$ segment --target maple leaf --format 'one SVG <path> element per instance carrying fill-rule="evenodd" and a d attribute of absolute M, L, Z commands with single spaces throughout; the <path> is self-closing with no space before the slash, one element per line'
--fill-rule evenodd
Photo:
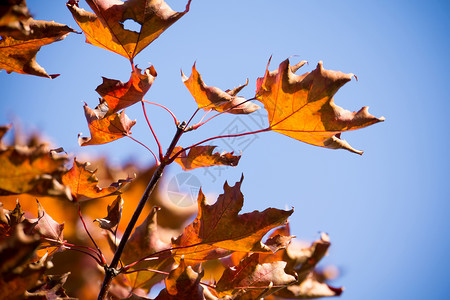
<path fill-rule="evenodd" d="M 157 215 L 158 207 L 153 207 L 144 222 L 136 228 L 133 234 L 128 241 L 125 247 L 122 257 L 124 263 L 128 264 L 139 260 L 151 254 L 165 250 L 170 248 L 170 244 L 161 241 L 158 231 L 157 222 Z M 141 271 L 128 274 L 129 282 L 133 282 L 132 289 L 141 288 L 148 292 L 153 285 L 162 279 L 161 274 L 149 271 Z M 159 255 L 157 260 L 151 259 L 142 261 L 135 265 L 132 269 L 150 269 L 164 271 L 168 271 L 174 262 L 170 255 L 169 250 L 164 254 L 163 252 L 160 257 Z"/>
<path fill-rule="evenodd" d="M 268 118 L 271 130 L 278 132 L 293 138 L 313 145 L 335 149 L 345 149 L 358 154 L 364 153 L 353 148 L 344 140 L 339 139 L 341 132 L 358 129 L 383 121 L 383 117 L 377 118 L 368 113 L 368 107 L 364 107 L 357 112 L 351 112 L 334 104 L 333 96 L 345 83 L 351 80 L 353 74 L 347 74 L 337 71 L 325 70 L 321 61 L 312 72 L 299 75 L 293 74 L 303 63 L 292 68 L 288 59 L 282 62 L 277 70 L 269 72 L 267 67 L 265 77 L 257 79 L 257 87 L 256 96 L 264 105 L 268 113 Z"/>
<path fill-rule="evenodd" d="M 56 78 L 59 74 L 48 75 L 44 69 L 35 61 L 36 55 L 42 46 L 64 39 L 70 32 L 77 32 L 65 25 L 54 22 L 35 20 L 30 18 L 22 23 L 29 29 L 25 35 L 21 30 L 6 33 L 0 32 L 1 39 L 0 42 L 0 69 L 4 69 L 9 73 L 14 72 L 50 78 Z"/>
<path fill-rule="evenodd" d="M 108 205 L 107 210 L 107 215 L 105 218 L 97 219 L 93 221 L 97 221 L 102 229 L 108 230 L 112 232 L 114 232 L 118 225 L 120 221 L 122 214 L 123 204 L 124 202 L 121 196 L 119 195 L 113 202 L 111 205 Z"/>
<path fill-rule="evenodd" d="M 27 34 L 29 33 L 29 29 L 23 22 L 31 17 L 26 4 L 25 0 L 10 0 L 4 1 L 0 4 L 0 35 L 13 31 L 22 31 L 22 33 Z"/>
<path fill-rule="evenodd" d="M 70 1 L 66 4 L 74 18 L 85 34 L 86 38 L 86 42 L 91 44 L 119 54 L 131 60 L 140 52 L 164 32 L 169 27 L 188 12 L 191 0 L 187 4 L 184 12 L 176 12 L 171 9 L 169 5 L 162 0 L 131 0 L 124 2 L 117 0 L 105 0 L 101 1 L 93 0 L 87 0 L 87 2 L 95 14 L 86 11 L 78 7 L 75 1 Z M 126 20 L 132 20 L 142 25 L 139 32 L 128 30 L 123 27 Z"/>
<path fill-rule="evenodd" d="M 232 154 L 235 152 L 227 153 L 213 153 L 214 149 L 218 146 L 212 146 L 209 145 L 205 146 L 196 146 L 189 149 L 188 155 L 184 150 L 174 161 L 178 163 L 183 169 L 185 171 L 191 170 L 196 168 L 213 166 L 218 165 L 237 166 L 241 156 L 236 156 Z M 174 148 L 174 153 L 175 153 L 183 149 L 178 146 Z"/>
<path fill-rule="evenodd" d="M 66 170 L 64 165 L 67 160 L 66 155 L 57 155 L 56 151 L 51 150 L 44 144 L 40 144 L 35 146 L 27 146 L 17 145 L 0 147 L 0 190 L 3 195 L 27 193 L 38 195 L 58 195 L 67 196 L 67 189 L 58 182 L 61 175 Z"/>
<path fill-rule="evenodd" d="M 232 187 L 225 183 L 224 186 L 224 194 L 220 195 L 217 200 L 213 205 L 208 205 L 204 195 L 200 189 L 198 197 L 198 204 L 199 210 L 196 219 L 184 229 L 183 233 L 176 239 L 172 239 L 172 247 L 183 247 L 181 248 L 172 250 L 175 256 L 184 255 L 187 261 L 195 261 L 199 262 L 205 259 L 210 252 L 218 250 L 215 248 L 221 248 L 233 251 L 258 252 L 271 252 L 270 248 L 262 243 L 261 239 L 267 232 L 273 228 L 284 224 L 289 216 L 293 213 L 293 210 L 287 211 L 271 208 L 266 209 L 262 212 L 256 211 L 239 215 L 239 213 L 243 205 L 243 196 L 240 189 L 243 178 Z"/>
<path fill-rule="evenodd" d="M 135 66 L 132 71 L 128 82 L 124 83 L 118 80 L 110 79 L 103 77 L 103 83 L 96 88 L 96 90 L 103 98 L 106 102 L 108 106 L 108 115 L 117 112 L 122 109 L 130 106 L 142 100 L 143 97 L 150 88 L 157 75 L 155 68 L 152 66 L 146 69 L 142 75 L 141 70 Z"/>
<path fill-rule="evenodd" d="M 196 69 L 195 63 L 192 68 L 192 72 L 189 78 L 186 77 L 182 71 L 181 72 L 182 80 L 197 103 L 199 108 L 201 108 L 206 111 L 209 110 L 215 110 L 219 112 L 225 112 L 235 114 L 249 114 L 259 109 L 259 106 L 251 102 L 246 102 L 246 99 L 242 97 L 236 96 L 239 91 L 248 84 L 248 80 L 245 84 L 232 90 L 224 91 L 216 87 L 210 87 L 205 84 L 201 76 Z"/>
<path fill-rule="evenodd" d="M 104 111 L 89 108 L 85 103 L 84 108 L 85 114 L 88 124 L 91 137 L 79 137 L 79 142 L 80 146 L 93 145 L 105 144 L 131 134 L 130 128 L 135 125 L 136 121 L 132 121 L 126 116 L 124 111 L 104 117 Z"/>
<path fill-rule="evenodd" d="M 315 277 L 313 273 L 309 273 L 308 275 L 301 283 L 297 284 L 291 285 L 277 292 L 274 294 L 278 297 L 289 299 L 312 299 L 324 297 L 330 297 L 339 296 L 343 293 L 343 288 L 336 288 L 329 285 L 325 283 L 318 281 Z"/>
<path fill-rule="evenodd" d="M 108 188 L 100 188 L 98 185 L 98 180 L 95 174 L 98 170 L 92 171 L 87 168 L 91 164 L 88 162 L 83 163 L 79 162 L 74 157 L 74 163 L 72 168 L 62 176 L 62 183 L 70 189 L 73 201 L 80 202 L 104 197 L 119 193 L 122 188 L 132 181 L 132 178 L 128 177 L 128 178 L 119 180 L 113 183 Z"/>
<path fill-rule="evenodd" d="M 60 224 L 53 219 L 44 209 L 38 200 L 37 201 L 38 209 L 38 219 L 30 219 L 29 221 L 36 224 L 33 231 L 40 234 L 42 241 L 46 241 L 46 238 L 53 240 L 56 243 L 60 243 L 64 242 L 63 235 L 64 223 Z"/>
<path fill-rule="evenodd" d="M 289 274 L 284 271 L 287 264 L 285 261 L 275 261 L 259 264 L 259 253 L 253 253 L 241 261 L 238 266 L 229 268 L 226 269 L 217 284 L 216 289 L 221 292 L 225 291 L 230 294 L 237 289 L 242 289 L 251 288 L 252 290 L 250 293 L 255 296 L 261 293 L 261 291 L 269 287 L 269 290 L 264 293 L 272 293 L 276 290 L 284 287 L 296 282 L 297 278 L 295 273 Z M 261 289 L 258 291 L 253 290 L 255 288 Z"/>
<path fill-rule="evenodd" d="M 39 281 L 37 286 L 31 289 L 27 292 L 27 296 L 33 299 L 75 299 L 70 297 L 69 297 L 63 287 L 67 279 L 70 274 L 70 272 L 60 275 L 44 275 L 42 279 Z"/>
<path fill-rule="evenodd" d="M 155 300 L 174 300 L 178 299 L 195 300 L 204 300 L 203 289 L 204 288 L 200 285 L 200 281 L 203 276 L 203 272 L 198 273 L 193 270 L 191 266 L 187 266 L 184 260 L 185 259 L 181 259 L 178 267 L 171 271 L 165 280 L 166 288 L 162 290 Z"/>

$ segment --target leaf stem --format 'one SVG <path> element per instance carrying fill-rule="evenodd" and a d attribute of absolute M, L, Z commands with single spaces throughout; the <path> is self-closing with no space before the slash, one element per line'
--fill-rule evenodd
<path fill-rule="evenodd" d="M 119 271 L 116 269 L 119 263 L 121 256 L 129 238 L 146 203 L 163 173 L 165 167 L 170 163 L 169 159 L 179 139 L 184 132 L 185 126 L 185 121 L 177 126 L 177 130 L 168 149 L 166 154 L 161 161 L 161 162 L 153 174 L 141 199 L 137 206 L 133 215 L 127 226 L 119 244 L 116 249 L 114 256 L 109 266 L 105 266 L 105 277 L 100 291 L 98 296 L 98 300 L 104 300 L 107 298 L 107 294 L 112 282 L 113 278 L 119 274 Z"/>
<path fill-rule="evenodd" d="M 160 163 L 160 162 L 155 153 L 148 147 L 144 144 L 138 140 L 134 138 L 130 135 L 127 135 L 127 137 L 128 137 L 145 148 L 149 151 L 150 151 L 153 156 L 155 160 L 156 165 L 159 165 Z"/>
<path fill-rule="evenodd" d="M 86 225 L 82 216 L 80 204 L 78 202 L 78 211 L 80 219 L 87 234 L 94 245 L 97 251 L 97 255 L 98 255 L 100 260 L 103 265 L 107 263 L 106 262 L 104 255 L 103 256 L 102 252 L 88 230 Z"/>
<path fill-rule="evenodd" d="M 149 121 L 146 111 L 144 101 L 141 101 L 142 106 L 144 115 L 147 123 L 157 144 L 158 146 L 160 160 L 162 160 L 163 159 L 162 148 L 160 143 Z"/>
<path fill-rule="evenodd" d="M 173 162 L 181 153 L 189 149 L 197 146 L 203 143 L 207 142 L 211 140 L 222 138 L 238 137 L 247 135 L 260 133 L 263 132 L 270 131 L 271 129 L 271 127 L 267 127 L 267 128 L 259 130 L 248 132 L 238 134 L 226 135 L 217 136 L 206 139 L 190 146 L 182 149 L 174 154 L 169 161 L 169 164 Z"/>
<path fill-rule="evenodd" d="M 142 100 L 143 102 L 153 105 L 158 106 L 164 109 L 171 115 L 174 120 L 176 126 L 177 126 L 179 122 L 176 117 L 171 110 L 167 108 L 167 107 L 158 103 L 151 102 L 146 100 Z"/>

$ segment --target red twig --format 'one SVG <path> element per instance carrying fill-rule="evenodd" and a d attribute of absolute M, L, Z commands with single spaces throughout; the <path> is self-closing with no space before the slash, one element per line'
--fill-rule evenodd
<path fill-rule="evenodd" d="M 103 265 L 106 264 L 106 260 L 102 252 L 93 238 L 88 230 L 86 225 L 82 216 L 81 209 L 80 205 L 78 203 L 78 210 L 80 219 L 87 234 L 92 242 L 96 248 L 97 252 L 96 252 L 100 260 Z"/>
<path fill-rule="evenodd" d="M 164 159 L 163 158 L 162 148 L 160 143 L 150 123 L 146 112 L 145 107 L 144 101 L 141 101 L 142 106 L 144 115 L 148 125 L 157 144 L 158 145 L 159 155 L 160 160 Z"/>
<path fill-rule="evenodd" d="M 127 135 L 127 137 L 128 137 L 137 143 L 144 147 L 149 151 L 150 151 L 153 156 L 155 160 L 156 165 L 158 166 L 160 162 L 157 157 L 155 153 L 148 147 L 144 144 L 131 136 L 132 135 Z"/>
<path fill-rule="evenodd" d="M 171 110 L 166 107 L 166 106 L 156 103 L 145 100 L 141 100 L 144 102 L 152 105 L 158 106 L 166 110 L 172 117 L 174 119 L 175 125 L 179 125 L 177 124 L 179 123 L 176 117 Z"/>

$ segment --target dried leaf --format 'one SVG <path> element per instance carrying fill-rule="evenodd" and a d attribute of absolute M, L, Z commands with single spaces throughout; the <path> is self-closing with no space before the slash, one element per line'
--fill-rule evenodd
<path fill-rule="evenodd" d="M 343 293 L 343 288 L 337 288 L 330 286 L 327 283 L 319 282 L 311 272 L 300 284 L 291 285 L 275 293 L 277 297 L 289 299 L 312 299 L 324 297 L 330 297 L 339 296 Z"/>
<path fill-rule="evenodd" d="M 119 54 L 131 60 L 140 52 L 164 32 L 169 27 L 188 12 L 191 0 L 187 3 L 185 12 L 175 12 L 162 0 L 131 0 L 124 2 L 117 0 L 87 0 L 87 2 L 95 14 L 91 13 L 79 8 L 73 1 L 69 1 L 67 5 L 73 16 L 76 21 L 86 35 L 86 42 L 91 44 Z M 128 30 L 123 27 L 126 20 L 133 20 L 142 26 L 139 32 Z"/>
<path fill-rule="evenodd" d="M 44 275 L 42 280 L 40 280 L 38 286 L 35 287 L 27 292 L 26 293 L 27 297 L 31 299 L 53 299 L 57 300 L 68 299 L 75 299 L 69 297 L 66 292 L 63 286 L 67 280 L 67 279 L 70 274 L 70 272 L 60 275 Z"/>
<path fill-rule="evenodd" d="M 30 147 L 17 145 L 11 146 L 5 146 L 0 148 L 0 189 L 3 195 L 14 194 L 29 193 L 37 195 L 65 195 L 67 191 L 58 181 L 61 175 L 65 170 L 64 164 L 67 160 L 66 156 L 57 155 L 44 144 Z"/>
<path fill-rule="evenodd" d="M 14 72 L 50 78 L 56 78 L 59 74 L 48 75 L 44 69 L 35 61 L 36 55 L 42 46 L 64 39 L 70 33 L 75 31 L 67 26 L 62 24 L 46 21 L 40 21 L 31 18 L 23 22 L 23 26 L 29 28 L 26 35 L 21 31 L 14 31 L 6 34 L 0 32 L 1 39 L 0 42 L 0 69 L 4 69 L 9 73 Z"/>
<path fill-rule="evenodd" d="M 248 81 L 243 85 L 230 91 L 231 90 L 224 91 L 216 87 L 208 87 L 204 82 L 201 76 L 196 69 L 195 63 L 192 68 L 192 73 L 188 79 L 181 70 L 182 80 L 194 98 L 198 105 L 198 107 L 204 110 L 213 110 L 235 114 L 249 114 L 259 109 L 259 106 L 251 102 L 246 102 L 245 98 L 237 96 L 236 95 L 240 90 L 248 84 Z"/>
<path fill-rule="evenodd" d="M 179 266 L 175 269 L 170 272 L 168 276 L 165 280 L 166 288 L 162 290 L 155 300 L 174 300 L 178 299 L 195 300 L 204 300 L 203 287 L 199 284 L 202 277 L 203 277 L 203 273 L 198 273 L 193 270 L 191 266 L 187 266 L 183 259 L 181 259 Z"/>
<path fill-rule="evenodd" d="M 262 243 L 261 239 L 267 232 L 273 228 L 284 224 L 289 216 L 293 213 L 293 210 L 287 211 L 271 208 L 266 209 L 262 212 L 256 211 L 239 215 L 239 213 L 243 205 L 243 196 L 240 189 L 243 178 L 234 187 L 230 187 L 226 182 L 224 186 L 224 194 L 220 195 L 217 200 L 213 205 L 208 205 L 202 191 L 199 192 L 198 201 L 199 212 L 195 220 L 185 228 L 182 234 L 176 239 L 172 240 L 172 247 L 184 247 L 184 248 L 173 250 L 175 256 L 184 255 L 187 261 L 191 260 L 199 262 L 206 259 L 210 251 L 214 251 L 217 247 L 233 251 L 258 252 L 271 252 L 270 248 Z"/>
<path fill-rule="evenodd" d="M 187 155 L 185 151 L 180 154 L 175 160 L 183 169 L 185 171 L 191 170 L 196 168 L 207 167 L 217 165 L 237 166 L 241 156 L 236 156 L 232 154 L 235 152 L 227 153 L 226 152 L 220 153 L 213 153 L 214 149 L 218 146 L 212 146 L 209 145 L 205 146 L 198 146 L 194 147 L 189 150 Z M 174 148 L 174 153 L 179 151 L 183 148 L 178 146 Z"/>
<path fill-rule="evenodd" d="M 95 174 L 97 170 L 92 171 L 87 168 L 91 164 L 88 162 L 83 163 L 79 162 L 74 157 L 74 163 L 72 168 L 62 176 L 62 183 L 70 189 L 73 201 L 80 202 L 95 199 L 121 193 L 121 189 L 133 180 L 130 178 L 118 180 L 119 181 L 112 183 L 108 188 L 100 188 L 98 185 L 98 180 Z"/>
<path fill-rule="evenodd" d="M 118 80 L 110 79 L 103 77 L 103 83 L 96 88 L 96 90 L 103 98 L 106 102 L 108 106 L 108 115 L 130 106 L 142 100 L 144 96 L 150 88 L 157 75 L 155 68 L 152 66 L 146 69 L 142 75 L 141 70 L 136 66 L 133 70 L 130 78 L 128 82 L 124 83 Z"/>
<path fill-rule="evenodd" d="M 268 263 L 259 263 L 259 253 L 255 253 L 242 260 L 238 266 L 226 269 L 217 284 L 216 289 L 222 292 L 226 291 L 230 294 L 237 289 L 241 289 L 252 288 L 251 294 L 258 295 L 263 290 L 270 286 L 270 289 L 276 290 L 296 282 L 296 278 L 295 273 L 289 274 L 285 273 L 286 262 L 282 261 L 275 261 Z M 260 290 L 254 290 L 260 288 Z"/>
<path fill-rule="evenodd" d="M 57 242 L 64 242 L 63 235 L 64 223 L 60 224 L 53 219 L 48 213 L 46 213 L 43 207 L 37 199 L 38 209 L 38 218 L 28 220 L 32 223 L 36 223 L 34 228 L 34 232 L 39 233 L 42 239 L 45 241 L 45 238 L 51 239 Z"/>
<path fill-rule="evenodd" d="M 28 33 L 29 29 L 25 28 L 21 21 L 26 20 L 31 17 L 26 4 L 25 0 L 7 0 L 0 3 L 0 36 L 6 32 L 15 31 L 19 30 L 24 32 L 24 34 Z"/>
<path fill-rule="evenodd" d="M 146 219 L 141 225 L 137 227 L 127 243 L 123 253 L 122 258 L 125 264 L 132 263 L 149 255 L 170 248 L 170 244 L 162 242 L 159 235 L 157 225 L 157 215 L 158 207 L 153 207 Z M 150 271 L 141 271 L 132 273 L 126 275 L 132 283 L 132 289 L 141 288 L 148 292 L 153 285 L 162 279 L 161 274 Z M 140 269 L 138 270 L 148 269 L 152 270 L 169 271 L 174 261 L 171 257 L 169 250 L 165 253 L 161 253 L 157 260 L 151 258 L 151 259 L 140 262 L 134 266 L 131 270 Z"/>
<path fill-rule="evenodd" d="M 122 214 L 123 204 L 124 202 L 121 196 L 119 195 L 113 202 L 111 205 L 108 205 L 107 210 L 107 215 L 105 218 L 97 219 L 93 221 L 97 221 L 102 229 L 108 230 L 112 232 L 116 229 L 120 221 Z"/>
<path fill-rule="evenodd" d="M 91 135 L 91 138 L 87 137 L 79 137 L 79 142 L 80 146 L 104 144 L 131 134 L 130 128 L 135 125 L 136 121 L 132 121 L 126 116 L 124 111 L 104 117 L 98 110 L 93 110 L 85 104 L 84 107 L 86 117 Z"/>
<path fill-rule="evenodd" d="M 257 97 L 264 105 L 268 113 L 268 118 L 271 130 L 279 132 L 293 138 L 313 145 L 335 149 L 345 149 L 361 155 L 362 151 L 355 150 L 344 140 L 340 139 L 340 132 L 358 129 L 383 121 L 383 117 L 377 118 L 368 113 L 368 107 L 363 107 L 359 112 L 351 112 L 334 104 L 333 96 L 346 82 L 350 81 L 353 75 L 335 71 L 325 70 L 321 61 L 313 72 L 295 76 L 296 66 L 291 67 L 288 59 L 281 63 L 278 69 L 269 73 L 268 68 L 264 77 L 257 80 Z"/>

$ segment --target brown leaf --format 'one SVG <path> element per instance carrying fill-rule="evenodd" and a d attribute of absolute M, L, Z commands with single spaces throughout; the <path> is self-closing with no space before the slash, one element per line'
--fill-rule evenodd
<path fill-rule="evenodd" d="M 198 273 L 193 270 L 191 266 L 187 266 L 183 259 L 181 259 L 179 266 L 175 269 L 170 272 L 168 276 L 165 280 L 166 288 L 162 290 L 155 300 L 173 300 L 177 299 L 196 300 L 204 300 L 203 291 L 203 287 L 199 284 L 202 277 L 203 277 L 203 273 Z"/>
<path fill-rule="evenodd" d="M 121 189 L 133 180 L 129 178 L 119 180 L 113 183 L 108 188 L 100 188 L 98 185 L 98 180 L 95 174 L 97 170 L 92 171 L 87 168 L 91 164 L 88 162 L 83 163 L 79 162 L 74 157 L 74 163 L 72 168 L 62 176 L 62 183 L 66 186 L 70 188 L 72 199 L 76 202 L 80 202 L 99 198 L 121 193 Z"/>
<path fill-rule="evenodd" d="M 175 160 L 183 169 L 185 171 L 191 170 L 196 168 L 207 167 L 217 165 L 237 166 L 241 156 L 236 156 L 232 154 L 235 152 L 227 153 L 226 152 L 220 153 L 213 153 L 214 149 L 218 146 L 212 146 L 208 145 L 206 146 L 197 146 L 190 149 L 187 155 L 185 151 L 180 154 Z M 179 151 L 183 148 L 178 146 L 174 148 L 174 153 Z"/>
<path fill-rule="evenodd" d="M 312 299 L 324 297 L 330 297 L 339 296 L 343 293 L 343 288 L 337 288 L 330 286 L 326 283 L 320 282 L 314 277 L 313 273 L 311 273 L 299 284 L 291 285 L 275 293 L 277 297 L 289 299 Z"/>
<path fill-rule="evenodd" d="M 30 290 L 26 293 L 27 297 L 31 299 L 56 299 L 60 300 L 65 299 L 75 299 L 71 298 L 67 295 L 63 286 L 67 280 L 67 279 L 70 274 L 70 272 L 60 275 L 44 275 L 42 280 L 39 281 L 39 285 Z"/>
<path fill-rule="evenodd" d="M 102 229 L 108 230 L 112 232 L 114 232 L 118 225 L 120 221 L 122 214 L 123 204 L 124 202 L 121 196 L 119 195 L 113 202 L 111 205 L 108 205 L 107 210 L 107 215 L 105 218 L 97 219 L 93 220 L 97 221 Z"/>
<path fill-rule="evenodd" d="M 55 151 L 49 150 L 46 144 L 40 144 L 32 147 L 17 145 L 0 147 L 0 189 L 3 195 L 13 194 L 30 193 L 36 195 L 66 195 L 67 191 L 58 181 L 65 169 L 64 165 L 68 158 L 64 155 L 57 155 Z"/>
<path fill-rule="evenodd" d="M 64 39 L 70 33 L 75 31 L 67 26 L 62 24 L 46 21 L 40 21 L 30 18 L 22 24 L 29 29 L 29 33 L 25 34 L 21 31 L 14 31 L 6 34 L 0 32 L 1 39 L 0 42 L 0 69 L 4 69 L 9 73 L 14 72 L 33 75 L 55 79 L 59 74 L 48 75 L 44 69 L 35 61 L 36 55 L 42 46 Z"/>
<path fill-rule="evenodd" d="M 141 225 L 137 227 L 127 243 L 123 253 L 122 258 L 125 264 L 130 264 L 151 254 L 157 252 L 170 248 L 170 244 L 162 242 L 158 233 L 157 220 L 157 215 L 158 207 L 153 207 L 146 219 Z M 132 289 L 141 288 L 148 292 L 153 285 L 162 279 L 161 274 L 150 271 L 141 271 L 132 273 L 126 275 L 132 283 Z M 140 262 L 134 266 L 131 270 L 141 269 L 150 269 L 164 271 L 169 271 L 173 263 L 173 260 L 170 255 L 169 250 L 157 257 L 157 260 L 151 259 Z"/>
<path fill-rule="evenodd" d="M 221 248 L 233 251 L 258 252 L 271 252 L 270 248 L 262 243 L 261 239 L 267 232 L 273 228 L 284 224 L 289 216 L 293 213 L 293 210 L 287 211 L 271 208 L 266 209 L 262 212 L 256 211 L 239 215 L 239 213 L 243 205 L 243 196 L 240 189 L 243 178 L 234 187 L 230 187 L 226 182 L 224 186 L 224 194 L 220 195 L 217 200 L 213 205 L 208 205 L 202 191 L 199 192 L 198 201 L 199 210 L 196 219 L 184 229 L 183 233 L 176 239 L 172 240 L 172 247 L 184 247 L 184 248 L 173 250 L 174 255 L 178 256 L 183 255 L 187 261 L 191 260 L 201 261 L 202 257 L 197 253 L 198 249 L 202 251 L 201 255 L 203 256 L 216 248 Z"/>
<path fill-rule="evenodd" d="M 53 219 L 48 213 L 46 213 L 43 207 L 37 199 L 38 209 L 38 218 L 28 220 L 32 223 L 36 223 L 34 228 L 34 232 L 39 233 L 42 239 L 45 241 L 45 237 L 51 239 L 57 242 L 64 242 L 63 235 L 64 223 L 60 224 Z"/>
<path fill-rule="evenodd" d="M 137 66 L 134 67 L 128 82 L 124 83 L 118 80 L 110 79 L 103 77 L 103 83 L 96 88 L 96 90 L 103 98 L 106 102 L 109 108 L 108 115 L 130 106 L 142 100 L 144 96 L 150 88 L 157 75 L 155 68 L 152 66 L 146 69 L 142 75 L 140 70 Z"/>
<path fill-rule="evenodd" d="M 84 107 L 86 117 L 91 135 L 91 138 L 87 137 L 79 137 L 79 142 L 80 146 L 105 144 L 131 134 L 130 128 L 135 125 L 136 121 L 132 121 L 126 116 L 124 111 L 104 117 L 98 110 L 93 110 L 85 104 Z"/>
<path fill-rule="evenodd" d="M 246 102 L 245 98 L 237 96 L 236 95 L 240 90 L 248 84 L 248 81 L 243 85 L 230 91 L 231 90 L 224 91 L 216 87 L 208 87 L 204 82 L 201 76 L 196 69 L 195 63 L 192 68 L 192 73 L 188 79 L 181 70 L 182 80 L 194 98 L 198 105 L 198 107 L 206 111 L 209 110 L 214 110 L 220 112 L 225 112 L 235 114 L 249 114 L 259 109 L 259 106 L 251 102 Z"/>
<path fill-rule="evenodd" d="M 345 149 L 361 155 L 362 151 L 355 150 L 344 140 L 340 139 L 340 132 L 358 129 L 383 121 L 383 117 L 377 118 L 368 113 L 368 107 L 363 107 L 359 112 L 351 112 L 334 104 L 333 96 L 346 82 L 350 81 L 353 75 L 335 71 L 325 70 L 321 61 L 314 71 L 300 75 L 294 75 L 297 66 L 291 67 L 288 59 L 280 63 L 279 69 L 271 72 L 266 69 L 265 77 L 257 79 L 257 97 L 264 105 L 268 113 L 268 118 L 271 130 L 279 132 L 293 138 L 313 145 L 335 149 Z"/>
<path fill-rule="evenodd" d="M 21 21 L 26 20 L 31 17 L 26 4 L 25 0 L 9 0 L 3 1 L 0 5 L 0 35 L 10 31 L 21 30 L 26 34 L 28 29 L 25 28 Z"/>
<path fill-rule="evenodd" d="M 140 52 L 164 32 L 169 27 L 188 12 L 191 0 L 187 3 L 185 12 L 175 12 L 163 0 L 129 0 L 125 2 L 118 0 L 105 0 L 101 1 L 95 0 L 87 0 L 87 2 L 95 14 L 91 13 L 79 8 L 73 1 L 69 1 L 67 5 L 73 16 L 85 34 L 86 38 L 86 42 L 91 44 L 119 54 L 131 60 Z M 133 20 L 141 25 L 141 30 L 137 32 L 125 29 L 123 24 L 127 20 Z"/>
<path fill-rule="evenodd" d="M 286 262 L 282 261 L 275 261 L 268 263 L 259 263 L 259 253 L 255 253 L 242 260 L 238 266 L 226 269 L 217 284 L 216 289 L 222 292 L 226 291 L 229 295 L 236 289 L 244 289 L 248 288 L 252 289 L 251 293 L 256 296 L 263 290 L 270 286 L 270 289 L 276 290 L 296 282 L 296 278 L 295 274 L 288 274 L 285 272 Z M 265 292 L 270 294 L 270 291 Z M 252 290 L 260 288 L 258 290 Z"/>

